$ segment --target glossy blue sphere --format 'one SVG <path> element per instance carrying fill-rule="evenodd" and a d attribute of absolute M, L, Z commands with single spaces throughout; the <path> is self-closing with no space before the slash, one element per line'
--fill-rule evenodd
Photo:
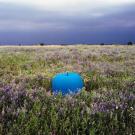
<path fill-rule="evenodd" d="M 63 94 L 61 95 L 74 94 L 80 91 L 84 86 L 84 82 L 82 78 L 78 73 L 72 72 L 67 72 L 65 73 L 60 73 L 55 76 L 54 77 L 52 80 L 52 89 L 54 94 L 56 94 L 60 92 Z"/>

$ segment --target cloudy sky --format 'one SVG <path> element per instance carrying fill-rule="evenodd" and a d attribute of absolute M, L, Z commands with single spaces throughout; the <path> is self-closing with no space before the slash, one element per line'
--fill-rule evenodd
<path fill-rule="evenodd" d="M 79 43 L 126 43 L 129 41 L 135 42 L 135 0 L 0 0 L 0 44 L 33 44 L 42 42 L 50 44 Z"/>

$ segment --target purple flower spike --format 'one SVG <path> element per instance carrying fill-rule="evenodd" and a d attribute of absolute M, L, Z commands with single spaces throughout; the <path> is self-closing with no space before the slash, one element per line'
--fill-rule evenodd
<path fill-rule="evenodd" d="M 12 87 L 10 86 L 5 86 L 3 90 L 6 94 L 7 93 L 11 91 Z"/>

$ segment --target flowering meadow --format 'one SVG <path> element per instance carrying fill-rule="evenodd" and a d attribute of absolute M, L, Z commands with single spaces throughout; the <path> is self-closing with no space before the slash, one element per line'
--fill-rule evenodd
<path fill-rule="evenodd" d="M 29 46 L 0 47 L 0 135 L 134 135 L 135 133 L 135 46 L 123 46 L 115 45 L 109 46 L 90 45 L 92 46 L 84 45 L 70 46 L 35 46 L 27 47 Z M 84 78 L 85 86 L 80 93 L 73 95 L 62 96 L 62 94 L 57 95 L 53 95 L 51 87 L 51 78 L 57 73 L 64 72 L 71 71 L 78 72 Z"/>

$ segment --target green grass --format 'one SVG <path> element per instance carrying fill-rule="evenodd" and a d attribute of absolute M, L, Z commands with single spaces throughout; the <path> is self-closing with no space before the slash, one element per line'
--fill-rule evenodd
<path fill-rule="evenodd" d="M 39 134 L 39 135 L 46 134 L 62 135 L 79 134 L 79 135 L 86 134 L 94 135 L 97 134 L 106 135 L 123 134 L 134 134 L 134 128 L 135 120 L 134 122 L 135 84 L 135 46 L 94 46 L 80 45 L 78 46 L 33 47 L 0 47 L 0 120 L 0 134 L 4 135 L 8 134 L 10 135 L 15 134 L 19 135 L 24 134 L 30 135 Z M 64 97 L 60 94 L 57 96 L 53 96 L 51 86 L 51 78 L 57 73 L 71 71 L 80 73 L 84 79 L 85 87 L 83 91 L 76 95 Z M 5 91 L 10 90 L 9 93 Z"/>

